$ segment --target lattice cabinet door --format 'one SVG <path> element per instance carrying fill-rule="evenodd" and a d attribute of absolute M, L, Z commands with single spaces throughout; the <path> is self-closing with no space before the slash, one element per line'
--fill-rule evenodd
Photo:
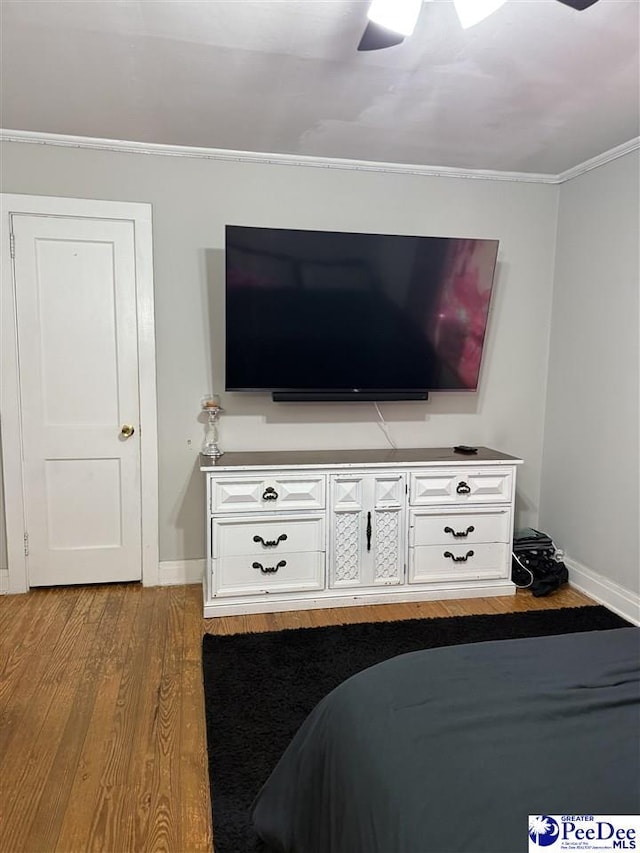
<path fill-rule="evenodd" d="M 384 586 L 405 583 L 405 475 L 401 473 L 383 474 L 339 474 L 330 477 L 331 523 L 329 572 L 330 586 L 334 588 Z"/>

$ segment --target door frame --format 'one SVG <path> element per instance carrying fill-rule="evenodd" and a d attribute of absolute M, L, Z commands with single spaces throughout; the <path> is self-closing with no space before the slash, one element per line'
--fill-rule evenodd
<path fill-rule="evenodd" d="M 2 415 L 1 447 L 4 481 L 8 574 L 8 593 L 21 593 L 29 590 L 28 565 L 24 539 L 26 526 L 19 368 L 14 264 L 10 247 L 12 214 L 119 220 L 132 222 L 134 227 L 140 427 L 142 582 L 145 586 L 157 586 L 159 578 L 158 502 L 158 470 L 155 343 L 152 232 L 152 209 L 150 204 L 0 193 L 0 328 L 2 365 L 0 376 L 0 411 Z"/>

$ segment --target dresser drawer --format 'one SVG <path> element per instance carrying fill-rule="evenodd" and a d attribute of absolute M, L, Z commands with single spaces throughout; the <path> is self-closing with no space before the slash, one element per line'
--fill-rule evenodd
<path fill-rule="evenodd" d="M 324 575 L 325 553 L 307 551 L 286 554 L 248 555 L 228 556 L 213 561 L 213 572 L 212 585 L 214 596 L 259 595 L 278 593 L 318 590 L 324 588 Z"/>
<path fill-rule="evenodd" d="M 307 476 L 253 476 L 211 477 L 210 494 L 211 512 L 236 512 L 249 511 L 272 512 L 277 510 L 310 509 L 322 509 L 325 505 L 325 476 Z"/>
<path fill-rule="evenodd" d="M 410 520 L 410 544 L 414 546 L 443 545 L 461 545 L 498 542 L 509 543 L 511 539 L 511 519 L 510 506 L 499 509 L 475 509 L 471 511 L 452 510 L 446 514 L 433 510 L 412 510 Z"/>
<path fill-rule="evenodd" d="M 248 516 L 230 517 L 222 516 L 212 520 L 212 556 L 216 558 L 238 555 L 249 555 L 261 560 L 279 559 L 279 555 L 308 551 L 324 551 L 324 515 L 286 516 L 265 517 L 252 515 Z"/>
<path fill-rule="evenodd" d="M 409 583 L 445 582 L 451 580 L 475 580 L 505 578 L 509 576 L 510 568 L 510 546 L 505 543 L 497 543 L 472 545 L 466 544 L 417 546 L 409 549 Z"/>
<path fill-rule="evenodd" d="M 473 503 L 511 501 L 514 475 L 511 468 L 491 468 L 467 469 L 460 468 L 453 470 L 444 470 L 411 474 L 410 501 L 412 506 Z"/>

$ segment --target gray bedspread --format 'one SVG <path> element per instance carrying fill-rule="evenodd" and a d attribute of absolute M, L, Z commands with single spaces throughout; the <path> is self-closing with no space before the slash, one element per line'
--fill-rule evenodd
<path fill-rule="evenodd" d="M 254 803 L 253 820 L 258 835 L 274 850 L 289 853 L 516 853 L 527 850 L 528 814 L 636 814 L 640 809 L 640 627 L 614 630 L 453 646 L 406 654 L 377 665 L 347 680 L 319 703 L 294 738 Z"/>

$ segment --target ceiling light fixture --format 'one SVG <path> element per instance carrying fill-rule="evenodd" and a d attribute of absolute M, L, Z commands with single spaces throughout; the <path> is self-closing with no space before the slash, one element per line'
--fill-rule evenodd
<path fill-rule="evenodd" d="M 371 0 L 368 16 L 368 22 L 358 45 L 358 51 L 374 51 L 401 44 L 407 36 L 413 34 L 424 0 Z M 462 27 L 466 29 L 480 22 L 500 8 L 507 0 L 452 0 Z M 599 0 L 558 0 L 563 4 L 579 11 L 584 10 L 595 4 Z"/>
<path fill-rule="evenodd" d="M 406 37 L 413 33 L 423 4 L 423 0 L 372 0 L 368 13 L 368 19 L 378 25 Z"/>
<path fill-rule="evenodd" d="M 454 0 L 454 5 L 463 28 L 468 28 L 478 23 L 499 9 L 507 0 Z"/>

